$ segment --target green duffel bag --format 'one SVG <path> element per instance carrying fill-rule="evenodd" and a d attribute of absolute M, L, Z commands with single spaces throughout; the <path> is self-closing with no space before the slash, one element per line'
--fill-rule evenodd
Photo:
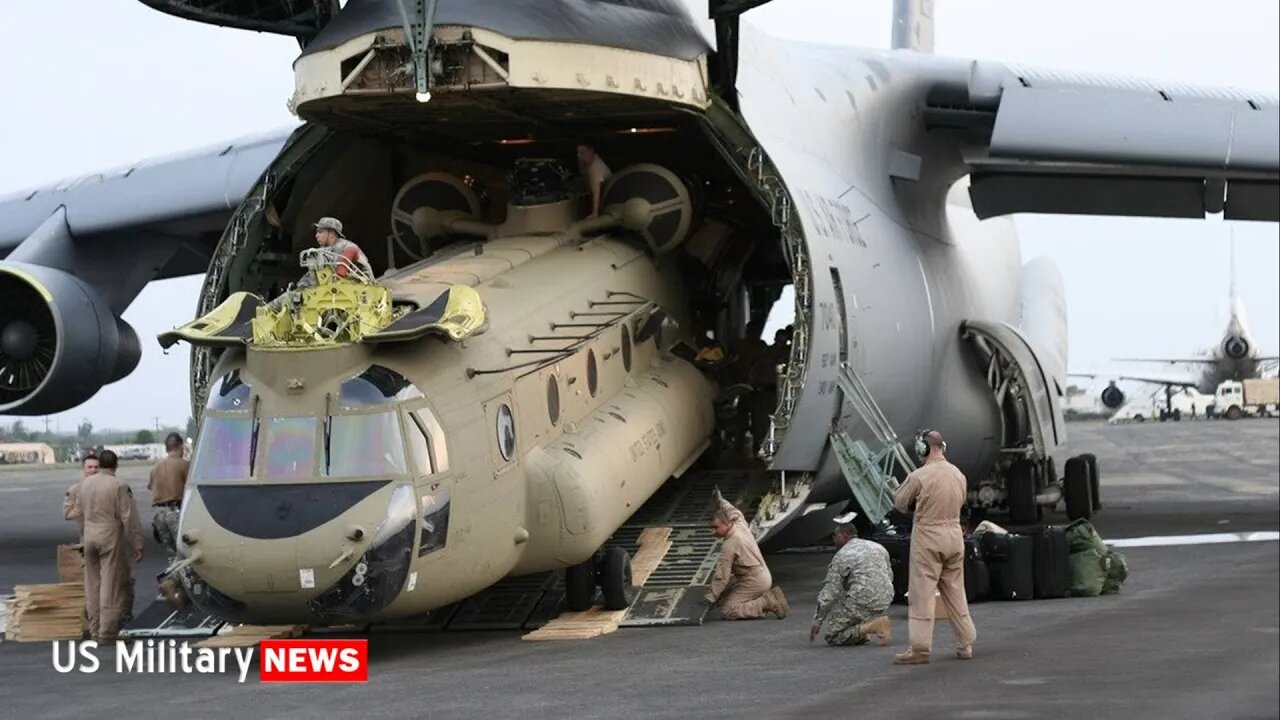
<path fill-rule="evenodd" d="M 1080 519 L 1070 523 L 1065 529 L 1068 541 L 1069 551 L 1073 555 L 1079 552 L 1091 549 L 1102 555 L 1108 554 L 1109 549 L 1094 527 L 1086 519 Z"/>
<path fill-rule="evenodd" d="M 1111 594 L 1118 593 L 1121 587 L 1129 575 L 1126 558 L 1121 554 L 1111 550 L 1107 555 L 1108 566 L 1106 578 L 1101 590 L 1102 594 Z"/>
<path fill-rule="evenodd" d="M 1111 564 L 1108 555 L 1091 548 L 1070 554 L 1068 563 L 1070 571 L 1070 595 L 1074 597 L 1095 597 L 1101 594 L 1108 578 Z"/>

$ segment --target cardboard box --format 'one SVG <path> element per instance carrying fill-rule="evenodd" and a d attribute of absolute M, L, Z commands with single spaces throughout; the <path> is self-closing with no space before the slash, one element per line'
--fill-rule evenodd
<path fill-rule="evenodd" d="M 60 583 L 79 583 L 83 582 L 84 565 L 83 546 L 79 544 L 72 545 L 58 545 L 57 550 L 57 570 Z"/>

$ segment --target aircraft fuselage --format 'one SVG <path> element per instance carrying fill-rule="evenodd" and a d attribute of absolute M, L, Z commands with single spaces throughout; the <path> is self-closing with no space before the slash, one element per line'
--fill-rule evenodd
<path fill-rule="evenodd" d="M 1052 393 L 1065 357 L 1065 319 L 1056 272 L 1033 273 L 1027 288 L 1010 222 L 981 222 L 961 203 L 947 204 L 951 183 L 920 172 L 936 159 L 922 138 L 902 136 L 891 120 L 922 103 L 921 86 L 871 55 L 839 54 L 747 35 L 742 51 L 740 121 L 711 98 L 701 62 L 574 46 L 577 67 L 595 68 L 602 78 L 551 70 L 565 49 L 554 43 L 517 42 L 480 29 L 444 27 L 438 38 L 502 50 L 505 83 L 436 89 L 431 105 L 414 105 L 400 92 L 336 93 L 326 74 L 395 34 L 381 33 L 301 58 L 295 105 L 318 125 L 302 128 L 240 210 L 215 254 L 202 299 L 202 315 L 235 290 L 262 291 L 270 282 L 257 259 L 283 229 L 305 246 L 311 215 L 340 214 L 359 228 L 388 204 L 383 173 L 441 172 L 497 183 L 484 153 L 426 140 L 460 116 L 495 153 L 538 141 L 497 136 L 471 111 L 504 102 L 509 112 L 560 110 L 567 128 L 596 113 L 591 132 L 604 137 L 620 175 L 651 157 L 686 182 L 698 172 L 725 174 L 706 181 L 680 250 L 644 232 L 573 239 L 564 224 L 493 234 L 472 246 L 451 242 L 380 280 L 398 300 L 423 308 L 452 285 L 467 285 L 483 298 L 487 328 L 455 343 L 432 339 L 295 350 L 254 348 L 193 353 L 193 396 L 206 407 L 180 530 L 192 597 L 214 612 L 245 621 L 350 620 L 413 615 L 459 600 L 503 577 L 581 564 L 663 483 L 699 458 L 713 432 L 714 380 L 671 350 L 680 341 L 697 347 L 709 328 L 732 351 L 748 318 L 763 320 L 769 295 L 785 284 L 795 288 L 795 333 L 765 454 L 773 471 L 786 471 L 801 496 L 781 499 L 766 534 L 779 532 L 810 502 L 829 502 L 850 496 L 827 442 L 833 430 L 866 437 L 866 424 L 843 404 L 835 379 L 842 364 L 854 368 L 899 437 L 927 425 L 947 435 L 951 456 L 988 505 L 1001 501 L 988 484 L 1001 470 L 1002 451 L 1039 464 L 1062 442 Z M 445 211 L 422 200 L 425 210 L 393 206 L 393 225 L 429 244 L 450 228 L 476 234 L 476 208 Z M 363 106 L 376 118 L 414 119 L 410 129 L 356 137 L 342 119 Z M 635 213 L 620 178 L 605 192 L 617 218 Z M 629 71 L 654 74 L 622 85 L 610 74 L 629 63 Z M 424 144 L 421 158 L 408 155 L 414 137 Z M 639 188 L 647 208 L 663 203 Z M 521 203 L 508 201 L 507 227 Z M 548 355 L 558 338 L 572 348 Z"/>

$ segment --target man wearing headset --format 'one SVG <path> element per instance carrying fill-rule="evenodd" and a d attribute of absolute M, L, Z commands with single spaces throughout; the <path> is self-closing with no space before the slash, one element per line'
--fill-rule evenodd
<path fill-rule="evenodd" d="M 910 550 L 910 572 L 908 589 L 910 650 L 894 656 L 894 663 L 908 665 L 930 663 L 935 607 L 935 593 L 939 594 L 954 631 L 957 658 L 972 659 L 972 645 L 976 638 L 976 631 L 969 613 L 964 582 L 964 541 L 960 523 L 960 513 L 968 494 L 966 477 L 945 458 L 946 443 L 939 432 L 926 429 L 915 435 L 915 451 L 924 464 L 908 476 L 895 494 L 894 505 L 899 512 L 910 513 L 914 504 L 914 516 Z"/>

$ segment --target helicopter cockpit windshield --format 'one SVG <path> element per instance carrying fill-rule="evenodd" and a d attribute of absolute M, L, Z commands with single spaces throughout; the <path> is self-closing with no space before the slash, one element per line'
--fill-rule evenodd
<path fill-rule="evenodd" d="M 225 376 L 211 391 L 190 475 L 196 482 L 277 481 L 298 481 L 337 478 L 401 477 L 409 470 L 401 413 L 401 402 L 425 399 L 421 391 L 401 375 L 382 366 L 375 365 L 341 383 L 335 397 L 326 401 L 327 407 L 316 415 L 274 416 L 260 413 L 251 385 L 235 371 Z M 417 418 L 426 411 L 422 407 L 404 415 L 411 432 L 420 432 Z"/>

